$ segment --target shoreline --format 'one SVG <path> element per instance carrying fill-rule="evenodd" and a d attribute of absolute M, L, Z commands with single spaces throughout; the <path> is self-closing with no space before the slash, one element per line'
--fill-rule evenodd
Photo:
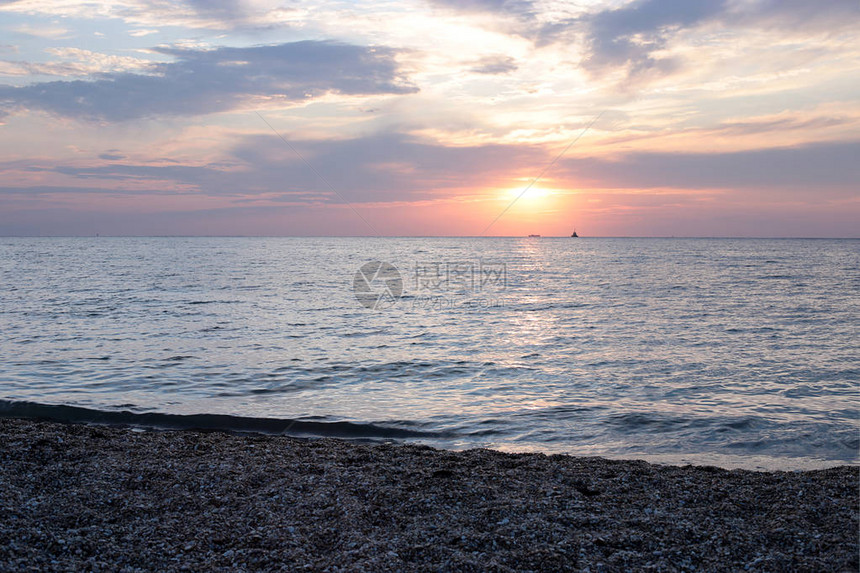
<path fill-rule="evenodd" d="M 707 466 L 661 466 L 639 461 L 537 454 L 512 454 L 489 450 L 450 451 L 409 444 L 368 445 L 328 438 L 312 439 L 190 431 L 137 431 L 127 428 L 1 418 L 0 427 L 0 570 L 254 571 L 285 570 L 452 571 L 749 570 L 859 570 L 860 467 L 848 465 L 804 472 L 729 470 Z"/>
<path fill-rule="evenodd" d="M 744 469 L 754 471 L 805 471 L 827 469 L 844 465 L 860 467 L 860 458 L 844 459 L 794 455 L 700 453 L 583 452 L 572 448 L 557 449 L 547 448 L 548 444 L 523 444 L 504 441 L 489 445 L 455 440 L 453 435 L 431 430 L 427 431 L 407 427 L 382 425 L 359 421 L 313 421 L 298 419 L 259 417 L 220 413 L 175 413 L 154 411 L 136 412 L 129 410 L 101 409 L 63 404 L 44 403 L 21 400 L 0 399 L 0 417 L 26 420 L 129 428 L 145 431 L 179 431 L 220 432 L 236 435 L 288 436 L 300 439 L 341 439 L 360 444 L 379 444 L 389 442 L 400 444 L 423 444 L 437 449 L 449 451 L 465 451 L 469 449 L 490 449 L 506 453 L 542 453 L 546 455 L 568 455 L 574 457 L 600 457 L 622 461 L 643 461 L 656 465 L 689 466 L 714 466 L 726 469 Z"/>

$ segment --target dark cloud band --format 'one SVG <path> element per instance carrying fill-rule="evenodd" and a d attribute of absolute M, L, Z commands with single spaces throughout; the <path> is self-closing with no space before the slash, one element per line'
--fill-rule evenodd
<path fill-rule="evenodd" d="M 103 74 L 95 81 L 53 81 L 21 87 L 0 86 L 0 106 L 7 110 L 36 109 L 71 118 L 106 121 L 120 121 L 150 117 L 185 115 L 190 116 L 221 112 L 237 108 L 249 98 L 263 96 L 286 101 L 299 101 L 329 93 L 351 95 L 412 93 L 418 90 L 399 72 L 395 50 L 319 41 L 304 41 L 277 45 L 242 48 L 221 48 L 212 50 L 162 49 L 157 51 L 177 58 L 175 62 L 154 65 L 149 74 L 115 73 Z"/>

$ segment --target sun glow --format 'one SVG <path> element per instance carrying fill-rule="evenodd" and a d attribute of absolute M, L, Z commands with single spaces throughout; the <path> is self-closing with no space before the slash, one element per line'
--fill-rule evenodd
<path fill-rule="evenodd" d="M 518 198 L 519 201 L 533 202 L 547 199 L 554 194 L 554 190 L 535 186 L 528 188 L 524 186 L 520 187 L 507 189 L 503 191 L 503 198 L 513 200 Z"/>

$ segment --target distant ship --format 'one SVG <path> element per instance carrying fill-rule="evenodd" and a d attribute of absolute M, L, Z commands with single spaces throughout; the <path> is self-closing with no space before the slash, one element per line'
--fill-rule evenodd
<path fill-rule="evenodd" d="M 576 231 L 575 228 L 572 234 L 571 233 L 571 238 L 578 238 L 579 236 Z"/>
<path fill-rule="evenodd" d="M 528 238 L 539 238 L 542 236 L 539 234 L 530 234 L 529 233 Z"/>

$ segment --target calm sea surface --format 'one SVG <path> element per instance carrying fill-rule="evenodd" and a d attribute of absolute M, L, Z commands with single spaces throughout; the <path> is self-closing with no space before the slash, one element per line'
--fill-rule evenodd
<path fill-rule="evenodd" d="M 418 441 L 445 448 L 488 447 L 512 451 L 543 451 L 753 468 L 794 469 L 860 462 L 860 240 L 335 238 L 0 238 L 0 414 L 171 427 L 209 427 L 305 435 Z"/>

